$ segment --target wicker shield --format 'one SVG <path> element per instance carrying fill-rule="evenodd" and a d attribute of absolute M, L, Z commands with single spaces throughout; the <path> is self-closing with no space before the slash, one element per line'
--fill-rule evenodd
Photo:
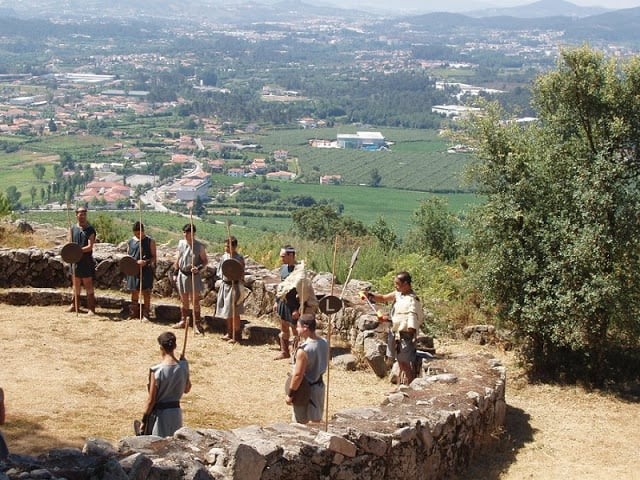
<path fill-rule="evenodd" d="M 128 276 L 134 276 L 139 275 L 140 271 L 139 266 L 134 258 L 130 256 L 125 256 L 120 259 L 119 264 L 120 271 L 124 274 Z"/>
<path fill-rule="evenodd" d="M 61 252 L 61 256 L 64 261 L 68 263 L 76 263 L 80 261 L 83 255 L 82 248 L 79 244 L 71 242 L 73 243 L 68 243 L 62 247 Z"/>
<path fill-rule="evenodd" d="M 341 310 L 343 305 L 342 301 L 339 297 L 331 295 L 326 295 L 320 299 L 318 307 L 321 312 L 327 315 L 330 315 L 336 313 Z"/>
<path fill-rule="evenodd" d="M 235 259 L 231 258 L 224 261 L 221 266 L 223 275 L 231 281 L 239 281 L 243 279 L 243 268 L 241 263 Z"/>

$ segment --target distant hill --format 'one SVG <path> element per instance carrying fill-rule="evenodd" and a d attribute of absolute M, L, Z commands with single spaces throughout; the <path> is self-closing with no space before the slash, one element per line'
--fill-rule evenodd
<path fill-rule="evenodd" d="M 582 41 L 586 39 L 638 43 L 637 27 L 640 15 L 640 8 L 609 10 L 599 7 L 581 7 L 564 0 L 542 0 L 518 7 L 479 10 L 469 13 L 432 13 L 392 17 L 377 14 L 354 0 L 344 0 L 340 7 L 331 7 L 328 2 L 337 4 L 339 0 L 109 0 L 66 0 L 62 9 L 59 0 L 0 0 L 0 21 L 10 22 L 10 17 L 55 19 L 64 18 L 74 18 L 93 21 L 111 18 L 126 22 L 142 22 L 150 20 L 160 20 L 172 24 L 207 23 L 240 26 L 271 22 L 294 22 L 306 17 L 339 19 L 378 23 L 377 28 L 394 28 L 399 20 L 425 32 L 442 33 L 464 29 L 498 29 L 506 31 L 517 29 L 551 29 L 565 31 L 563 41 Z M 347 8 L 355 3 L 361 6 L 361 10 Z M 451 0 L 451 5 L 460 5 L 461 1 Z M 394 7 L 386 1 L 387 8 Z"/>
<path fill-rule="evenodd" d="M 612 10 L 601 7 L 583 7 L 564 0 L 540 0 L 533 3 L 515 7 L 483 9 L 464 12 L 465 15 L 476 17 L 491 17 L 506 16 L 520 18 L 539 18 L 559 16 L 574 17 L 586 17 L 601 14 Z"/>
<path fill-rule="evenodd" d="M 473 17 L 461 14 L 433 13 L 401 18 L 402 23 L 409 24 L 414 30 L 422 30 L 436 34 L 443 34 L 453 31 L 459 32 L 464 30 L 469 31 L 473 29 L 497 29 L 507 31 L 511 30 L 538 29 L 551 29 L 564 31 L 563 41 L 584 41 L 588 39 L 623 42 L 632 42 L 637 44 L 639 40 L 637 31 L 640 20 L 640 7 L 611 11 L 597 15 L 580 18 L 560 16 L 537 18 L 522 18 L 506 16 L 482 17 Z M 394 21 L 389 21 L 387 29 L 392 25 Z"/>

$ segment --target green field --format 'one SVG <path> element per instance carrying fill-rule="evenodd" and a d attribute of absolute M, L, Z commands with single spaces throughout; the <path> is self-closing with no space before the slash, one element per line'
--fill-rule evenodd
<path fill-rule="evenodd" d="M 342 204 L 344 208 L 343 214 L 359 220 L 369 226 L 379 217 L 383 217 L 388 224 L 400 235 L 405 234 L 410 225 L 412 213 L 419 207 L 421 201 L 434 196 L 443 198 L 448 202 L 450 210 L 458 216 L 463 216 L 468 209 L 480 202 L 479 197 L 472 193 L 459 193 L 437 194 L 417 191 L 393 189 L 381 187 L 378 188 L 359 186 L 304 184 L 282 181 L 269 181 L 268 184 L 278 188 L 281 199 L 293 196 L 311 196 L 318 202 L 322 200 L 329 200 L 336 204 Z M 236 217 L 236 222 L 254 228 L 272 231 L 281 231 L 291 225 L 291 221 L 279 218 L 245 216 Z M 264 205 L 253 210 L 255 214 L 274 209 L 268 205 Z M 261 183 L 261 180 L 249 180 L 245 184 Z M 223 176 L 214 176 L 214 181 Z"/>
<path fill-rule="evenodd" d="M 442 193 L 471 191 L 469 186 L 464 185 L 459 174 L 472 160 L 471 155 L 446 153 L 450 142 L 433 130 L 391 129 L 381 129 L 358 127 L 347 129 L 343 127 L 339 129 L 332 128 L 320 129 L 277 130 L 255 138 L 264 151 L 271 152 L 282 148 L 289 152 L 289 156 L 298 158 L 301 174 L 306 179 L 315 179 L 322 175 L 341 175 L 344 184 L 352 185 L 369 184 L 375 169 L 381 177 L 381 186 L 401 189 Z M 372 131 L 380 131 L 392 145 L 389 151 L 370 151 L 318 148 L 311 147 L 308 142 L 314 139 L 335 140 L 337 133 L 354 133 L 361 130 Z"/>
<path fill-rule="evenodd" d="M 312 196 L 317 202 L 325 200 L 344 207 L 343 214 L 370 225 L 381 217 L 401 236 L 410 228 L 412 213 L 418 209 L 420 202 L 434 195 L 445 198 L 454 214 L 461 215 L 480 200 L 460 181 L 460 173 L 472 160 L 472 156 L 445 153 L 450 143 L 436 131 L 408 129 L 349 127 L 337 128 L 272 130 L 250 135 L 243 135 L 242 140 L 259 144 L 260 150 L 250 155 L 269 157 L 274 150 L 283 149 L 289 151 L 290 158 L 297 158 L 297 163 L 290 162 L 290 168 L 298 167 L 303 179 L 317 178 L 323 174 L 342 174 L 343 185 L 321 185 L 316 181 L 309 183 L 269 181 L 268 184 L 279 189 L 280 200 L 295 196 Z M 15 185 L 22 194 L 21 201 L 24 206 L 31 206 L 31 187 L 37 187 L 35 202 L 40 204 L 40 192 L 53 177 L 53 165 L 61 153 L 70 152 L 78 162 L 93 158 L 102 148 L 116 140 L 93 136 L 54 135 L 39 137 L 0 137 L 6 143 L 20 143 L 21 150 L 11 153 L 0 153 L 0 191 L 5 191 L 8 186 Z M 229 220 L 241 230 L 264 232 L 287 232 L 291 227 L 290 210 L 284 210 L 275 203 L 250 207 L 242 206 L 239 215 L 214 214 L 209 216 L 211 224 L 204 233 L 211 238 L 224 238 L 224 222 Z M 353 133 L 357 131 L 380 131 L 392 145 L 390 151 L 372 152 L 350 150 L 313 148 L 308 144 L 311 139 L 334 140 L 338 133 Z M 172 233 L 178 231 L 183 218 L 149 212 L 150 218 L 158 228 L 158 235 L 171 239 Z M 220 174 L 211 176 L 215 186 L 236 184 L 239 179 Z M 66 214 L 48 212 L 28 214 L 45 220 L 53 218 L 65 224 Z M 168 118 L 146 119 L 147 127 L 168 128 Z M 38 163 L 46 164 L 45 175 L 42 181 L 36 181 L 32 167 Z M 378 171 L 382 179 L 379 188 L 368 187 L 373 169 Z M 117 214 L 117 222 L 126 219 L 123 225 L 135 218 L 135 213 Z M 207 206 L 209 212 L 226 209 L 213 203 Z M 241 179 L 248 184 L 263 182 L 263 179 Z M 233 200 L 227 200 L 227 207 L 233 207 Z"/>

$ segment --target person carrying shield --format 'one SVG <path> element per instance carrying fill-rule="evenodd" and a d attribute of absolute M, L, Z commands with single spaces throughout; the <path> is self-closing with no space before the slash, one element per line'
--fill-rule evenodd
<path fill-rule="evenodd" d="M 316 333 L 317 324 L 315 314 L 301 314 L 296 325 L 297 333 L 301 341 L 294 355 L 293 371 L 285 398 L 285 403 L 293 407 L 292 421 L 304 424 L 310 422 L 322 422 L 325 398 L 325 385 L 323 381 L 323 374 L 327 371 L 329 359 L 329 346 L 327 341 Z M 296 395 L 301 388 L 303 382 L 307 382 L 309 387 L 309 397 L 301 401 L 297 400 Z"/>
<path fill-rule="evenodd" d="M 240 285 L 240 279 L 244 278 L 245 263 L 244 256 L 237 252 L 238 241 L 235 236 L 229 236 L 224 243 L 225 252 L 221 258 L 217 270 L 218 275 L 222 275 L 217 297 L 216 312 L 217 317 L 226 319 L 226 332 L 222 339 L 228 342 L 233 343 L 240 341 L 242 337 L 241 323 L 240 315 L 244 313 L 244 306 L 241 298 Z M 235 278 L 231 278 L 225 274 L 225 270 L 224 266 L 228 261 L 237 262 L 237 265 L 233 264 L 236 268 L 233 272 Z"/>
<path fill-rule="evenodd" d="M 188 223 L 182 229 L 185 238 L 179 241 L 177 251 L 174 267 L 178 273 L 176 282 L 181 301 L 181 320 L 171 327 L 181 329 L 186 327 L 189 315 L 191 303 L 193 306 L 193 315 L 194 325 L 201 331 L 201 323 L 200 298 L 203 287 L 201 272 L 206 268 L 208 261 L 205 245 L 201 242 L 195 239 L 196 228 L 194 224 Z"/>
<path fill-rule="evenodd" d="M 156 243 L 154 239 L 146 235 L 144 225 L 140 221 L 136 221 L 133 225 L 133 234 L 132 238 L 128 240 L 127 244 L 129 256 L 136 260 L 140 272 L 135 275 L 127 275 L 126 280 L 127 288 L 131 293 L 131 300 L 129 314 L 129 318 L 140 318 L 140 305 L 139 298 L 141 292 L 143 299 L 142 318 L 148 322 L 150 315 L 151 292 L 153 287 L 154 275 L 154 270 L 157 258 L 156 247 Z"/>
<path fill-rule="evenodd" d="M 73 283 L 74 297 L 71 306 L 66 310 L 69 312 L 74 312 L 79 304 L 79 299 L 82 287 L 86 289 L 88 314 L 95 314 L 96 302 L 94 288 L 94 281 L 96 264 L 93 255 L 93 247 L 96 241 L 96 229 L 87 221 L 87 208 L 84 206 L 79 206 L 76 210 L 77 224 L 71 226 L 68 236 L 68 241 L 79 245 L 81 249 L 82 255 L 79 261 L 74 265 L 73 272 Z"/>
<path fill-rule="evenodd" d="M 415 377 L 416 353 L 416 337 L 423 322 L 424 315 L 421 303 L 413 289 L 411 276 L 408 272 L 400 271 L 394 278 L 395 291 L 387 294 L 383 294 L 370 292 L 366 294 L 369 301 L 384 302 L 394 301 L 389 315 L 378 315 L 378 322 L 391 321 L 391 330 L 388 337 L 387 356 L 397 360 L 400 371 L 400 383 L 408 386 Z"/>
<path fill-rule="evenodd" d="M 299 314 L 298 310 L 300 306 L 295 289 L 293 289 L 286 293 L 284 298 L 277 298 L 274 306 L 274 310 L 280 319 L 280 327 L 281 331 L 279 335 L 281 351 L 275 360 L 290 358 L 289 345 L 290 331 L 294 330 L 294 326 L 298 320 Z M 282 264 L 279 272 L 281 281 L 285 280 L 295 268 L 296 262 L 296 251 L 294 247 L 290 245 L 282 247 L 279 254 Z"/>

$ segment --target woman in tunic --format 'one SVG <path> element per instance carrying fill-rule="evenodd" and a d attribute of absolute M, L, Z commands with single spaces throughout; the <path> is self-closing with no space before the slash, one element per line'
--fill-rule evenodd
<path fill-rule="evenodd" d="M 158 337 L 162 358 L 162 362 L 150 368 L 148 391 L 148 396 L 140 429 L 148 434 L 163 437 L 171 436 L 183 425 L 182 411 L 180 405 L 180 399 L 184 393 L 188 393 L 191 389 L 189 370 L 189 364 L 185 358 L 177 359 L 174 354 L 176 346 L 176 336 L 171 332 L 165 332 Z"/>

